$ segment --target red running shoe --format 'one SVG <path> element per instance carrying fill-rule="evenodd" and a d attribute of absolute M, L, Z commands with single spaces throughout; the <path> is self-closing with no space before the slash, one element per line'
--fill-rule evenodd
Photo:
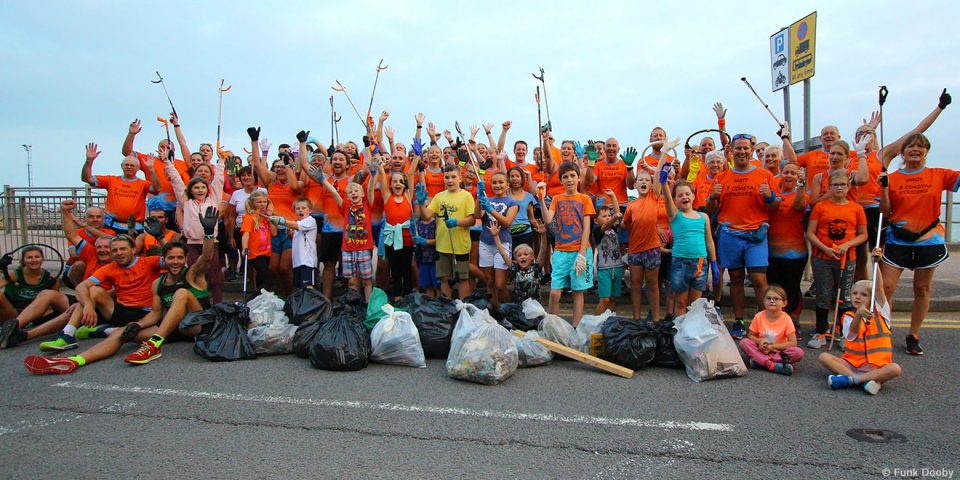
<path fill-rule="evenodd" d="M 49 357 L 37 355 L 28 355 L 24 361 L 24 365 L 27 370 L 34 374 L 66 374 L 73 373 L 78 367 L 77 362 L 63 357 Z"/>
<path fill-rule="evenodd" d="M 133 364 L 145 364 L 161 356 L 161 349 L 148 340 L 142 343 L 140 348 L 136 351 L 128 355 L 124 359 L 125 362 Z"/>

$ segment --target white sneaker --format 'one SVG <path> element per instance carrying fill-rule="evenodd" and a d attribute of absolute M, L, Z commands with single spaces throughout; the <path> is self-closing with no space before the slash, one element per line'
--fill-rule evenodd
<path fill-rule="evenodd" d="M 871 380 L 864 384 L 863 385 L 863 390 L 869 394 L 876 395 L 880 390 L 882 385 L 878 382 Z"/>
<path fill-rule="evenodd" d="M 813 349 L 820 349 L 826 345 L 827 345 L 826 334 L 817 334 L 807 343 L 807 347 Z"/>

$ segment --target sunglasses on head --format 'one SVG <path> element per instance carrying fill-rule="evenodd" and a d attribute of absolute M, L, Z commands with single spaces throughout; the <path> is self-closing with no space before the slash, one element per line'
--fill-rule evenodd
<path fill-rule="evenodd" d="M 741 134 L 736 134 L 732 137 L 732 141 L 735 141 L 741 139 L 746 139 L 752 141 L 756 138 L 755 137 L 749 134 L 743 133 L 739 133 Z"/>

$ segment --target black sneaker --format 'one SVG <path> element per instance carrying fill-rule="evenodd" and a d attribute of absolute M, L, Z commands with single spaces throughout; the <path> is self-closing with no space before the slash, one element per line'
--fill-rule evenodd
<path fill-rule="evenodd" d="M 126 325 L 121 335 L 122 340 L 126 342 L 134 342 L 142 327 L 136 322 Z"/>
<path fill-rule="evenodd" d="M 923 350 L 919 343 L 919 338 L 915 337 L 912 335 L 906 335 L 906 353 L 911 355 L 918 356 L 923 355 Z"/>
<path fill-rule="evenodd" d="M 25 337 L 25 332 L 22 332 L 16 318 L 11 318 L 0 324 L 0 349 L 10 348 L 20 343 Z"/>

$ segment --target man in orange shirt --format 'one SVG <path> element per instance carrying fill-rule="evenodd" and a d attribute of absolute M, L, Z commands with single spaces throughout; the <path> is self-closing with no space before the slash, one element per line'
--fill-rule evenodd
<path fill-rule="evenodd" d="M 146 160 L 148 182 L 137 177 L 137 173 L 141 165 L 135 156 L 126 156 L 121 164 L 123 176 L 99 175 L 92 175 L 93 162 L 100 154 L 95 143 L 89 143 L 86 148 L 86 160 L 82 169 L 81 180 L 94 188 L 102 188 L 108 190 L 104 208 L 106 212 L 105 225 L 118 230 L 125 230 L 127 221 L 131 216 L 138 222 L 143 222 L 146 212 L 146 198 L 149 193 L 155 194 L 159 193 L 159 182 L 154 172 L 154 157 Z M 137 225 L 137 229 L 142 229 L 142 225 Z"/>
<path fill-rule="evenodd" d="M 734 167 L 720 174 L 708 201 L 708 209 L 716 212 L 720 227 L 718 237 L 718 254 L 721 268 L 728 270 L 730 277 L 730 290 L 734 311 L 735 321 L 730 334 L 736 339 L 742 338 L 746 329 L 743 322 L 745 304 L 744 280 L 748 272 L 758 303 L 758 309 L 764 309 L 760 304 L 767 287 L 766 270 L 768 263 L 767 231 L 769 227 L 769 211 L 776 211 L 779 207 L 780 197 L 777 192 L 775 179 L 769 171 L 751 164 L 753 149 L 753 136 L 746 134 L 737 134 L 732 137 Z"/>
<path fill-rule="evenodd" d="M 159 185 L 159 192 L 147 200 L 147 207 L 151 209 L 159 208 L 165 211 L 170 219 L 174 218 L 177 203 L 172 184 L 165 171 L 164 163 L 160 162 L 153 162 L 153 175 L 157 178 Z M 141 122 L 136 118 L 130 125 L 120 153 L 125 157 L 133 155 L 139 160 L 140 169 L 148 176 L 150 168 L 146 164 L 151 154 L 134 151 L 134 142 L 136 135 L 142 131 Z M 189 182 L 190 176 L 188 172 L 189 166 L 183 160 L 175 159 L 174 164 L 185 184 Z M 171 154 L 175 152 L 174 145 L 166 139 L 159 140 L 157 154 L 165 147 Z M 178 138 L 182 138 L 179 122 L 174 115 L 171 119 Z M 183 155 L 189 155 L 190 151 L 184 150 Z M 185 146 L 185 141 L 180 144 Z"/>
<path fill-rule="evenodd" d="M 841 138 L 837 126 L 829 125 L 822 128 L 820 138 L 823 149 L 806 152 L 798 156 L 795 151 L 791 142 L 789 125 L 785 123 L 783 129 L 778 133 L 783 141 L 783 149 L 784 157 L 788 163 L 796 163 L 805 169 L 805 178 L 810 180 L 807 192 L 811 193 L 810 189 L 819 188 L 819 184 L 814 186 L 812 181 L 818 173 L 826 172 L 829 168 L 829 154 L 831 147 Z M 857 160 L 856 152 L 850 151 L 850 160 Z"/>
<path fill-rule="evenodd" d="M 619 213 L 624 214 L 628 205 L 627 188 L 632 186 L 636 183 L 636 179 L 633 168 L 633 164 L 637 156 L 637 152 L 635 148 L 629 146 L 623 155 L 618 156 L 620 149 L 618 139 L 611 137 L 605 143 L 603 149 L 603 158 L 599 162 L 588 156 L 585 180 L 590 192 L 599 199 L 605 199 L 605 190 L 611 190 L 615 193 L 620 209 Z M 618 241 L 622 246 L 628 242 L 628 229 L 620 229 L 618 233 Z"/>
<path fill-rule="evenodd" d="M 663 143 L 658 143 L 651 147 L 652 151 L 650 155 L 645 156 L 638 165 L 638 168 L 642 168 L 652 175 L 656 172 L 656 169 L 662 155 L 667 155 L 668 164 L 674 164 L 674 158 L 662 149 Z M 656 127 L 650 132 L 649 142 L 667 142 L 668 138 L 664 128 L 660 127 Z"/>

